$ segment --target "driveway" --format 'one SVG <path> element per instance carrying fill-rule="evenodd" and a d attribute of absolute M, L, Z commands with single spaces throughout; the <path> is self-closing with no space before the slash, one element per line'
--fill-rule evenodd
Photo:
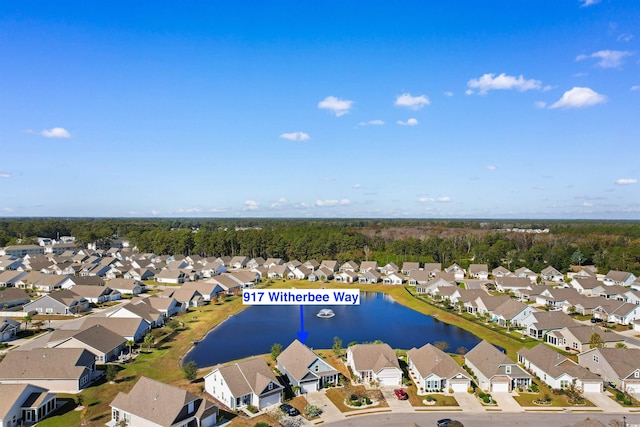
<path fill-rule="evenodd" d="M 460 407 L 465 412 L 480 412 L 484 413 L 485 409 L 483 406 L 475 396 L 474 394 L 466 393 L 455 393 L 454 396 L 458 403 Z"/>
<path fill-rule="evenodd" d="M 324 390 L 314 392 L 310 392 L 306 394 L 306 397 L 308 404 L 313 405 L 321 409 L 323 412 L 320 416 L 324 423 L 329 423 L 344 419 L 345 418 L 341 411 L 327 398 Z"/>
<path fill-rule="evenodd" d="M 628 409 L 623 407 L 615 402 L 609 397 L 607 393 L 585 393 L 584 397 L 590 401 L 595 405 L 600 408 L 605 412 L 628 412 Z"/>
<path fill-rule="evenodd" d="M 413 412 L 414 410 L 413 406 L 409 402 L 409 400 L 399 400 L 396 396 L 394 392 L 395 388 L 391 387 L 382 387 L 381 391 L 390 409 L 394 412 Z"/>
<path fill-rule="evenodd" d="M 515 400 L 510 393 L 502 392 L 492 392 L 491 395 L 493 399 L 497 404 L 500 409 L 504 412 L 524 412 L 524 410 Z"/>

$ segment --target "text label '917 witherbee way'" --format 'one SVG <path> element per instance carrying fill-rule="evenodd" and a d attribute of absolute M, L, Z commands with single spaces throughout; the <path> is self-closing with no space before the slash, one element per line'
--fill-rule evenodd
<path fill-rule="evenodd" d="M 360 305 L 360 293 L 358 289 L 243 289 L 243 305 L 299 305 L 303 304 L 308 305 Z"/>

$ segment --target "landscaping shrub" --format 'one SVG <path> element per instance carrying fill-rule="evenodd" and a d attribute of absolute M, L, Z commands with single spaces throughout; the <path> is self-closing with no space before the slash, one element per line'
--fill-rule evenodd
<path fill-rule="evenodd" d="M 488 395 L 485 395 L 482 399 L 485 404 L 489 404 L 491 401 L 491 396 L 487 394 Z"/>
<path fill-rule="evenodd" d="M 358 401 L 358 396 L 355 394 L 351 394 L 349 398 L 352 401 Z"/>
<path fill-rule="evenodd" d="M 480 392 L 478 395 L 478 397 L 481 399 L 485 399 L 483 398 L 487 395 L 483 392 Z"/>
<path fill-rule="evenodd" d="M 616 399 L 619 401 L 623 401 L 624 399 L 624 394 L 620 392 L 617 392 L 616 395 Z"/>
<path fill-rule="evenodd" d="M 367 405 L 369 405 L 373 402 L 371 400 L 368 396 L 364 396 L 362 399 L 363 403 Z"/>
<path fill-rule="evenodd" d="M 259 422 L 255 424 L 254 423 L 254 427 L 269 427 L 269 424 L 265 422 Z"/>
<path fill-rule="evenodd" d="M 538 385 L 537 384 L 532 382 L 531 385 L 531 391 L 534 393 L 538 393 L 539 391 Z"/>
<path fill-rule="evenodd" d="M 435 398 L 432 396 L 431 395 L 427 395 L 425 399 L 426 401 L 430 402 L 435 401 Z"/>
<path fill-rule="evenodd" d="M 305 407 L 305 411 L 306 415 L 312 418 L 318 417 L 322 414 L 322 410 L 316 406 L 314 405 L 306 405 Z"/>

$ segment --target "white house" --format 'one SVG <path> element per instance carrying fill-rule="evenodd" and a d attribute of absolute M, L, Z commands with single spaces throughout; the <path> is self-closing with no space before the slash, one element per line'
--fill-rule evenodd
<path fill-rule="evenodd" d="M 402 383 L 402 372 L 396 355 L 392 348 L 387 344 L 357 344 L 348 348 L 347 353 L 347 365 L 351 367 L 352 371 L 357 377 L 359 382 L 372 383 L 378 383 L 383 386 L 400 386 Z"/>

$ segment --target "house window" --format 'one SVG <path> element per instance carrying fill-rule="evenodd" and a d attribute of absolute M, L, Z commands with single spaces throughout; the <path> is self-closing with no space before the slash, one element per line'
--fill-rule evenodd
<path fill-rule="evenodd" d="M 574 342 L 573 341 L 572 346 L 574 349 L 578 349 L 578 342 Z"/>
<path fill-rule="evenodd" d="M 507 365 L 505 368 L 505 373 L 507 374 L 511 374 L 511 366 Z"/>
<path fill-rule="evenodd" d="M 270 392 L 273 388 L 273 384 L 271 381 L 268 385 L 268 389 Z"/>
<path fill-rule="evenodd" d="M 634 373 L 634 377 L 636 378 L 640 378 L 640 371 L 635 371 Z"/>
<path fill-rule="evenodd" d="M 599 359 L 598 355 L 593 355 L 593 360 L 595 363 L 599 363 Z"/>
<path fill-rule="evenodd" d="M 560 387 L 561 389 L 565 389 L 569 387 L 569 381 L 567 380 L 561 380 L 560 383 Z"/>

